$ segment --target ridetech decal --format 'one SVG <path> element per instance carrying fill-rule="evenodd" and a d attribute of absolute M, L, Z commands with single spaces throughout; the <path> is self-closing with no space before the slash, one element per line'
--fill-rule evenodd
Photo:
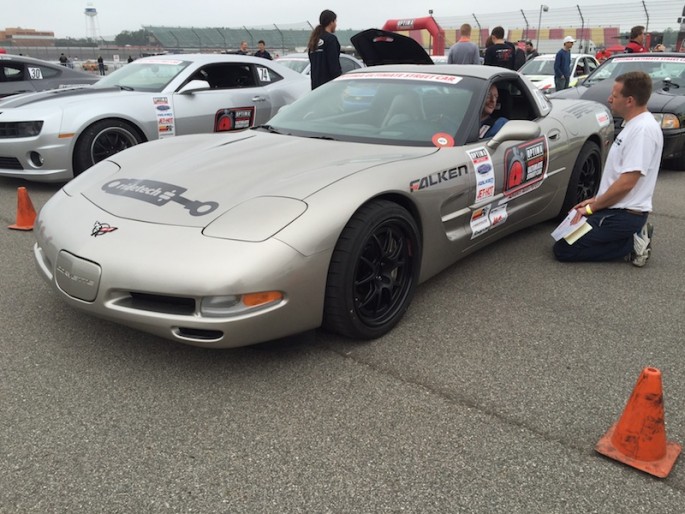
<path fill-rule="evenodd" d="M 512 196 L 533 190 L 539 186 L 546 176 L 549 157 L 548 143 L 546 137 L 542 137 L 507 149 L 504 159 L 505 167 L 505 182 L 504 195 Z"/>
<path fill-rule="evenodd" d="M 255 110 L 255 106 L 250 107 L 234 108 L 217 110 L 215 117 L 214 131 L 217 132 L 241 130 L 249 128 L 254 124 Z"/>
<path fill-rule="evenodd" d="M 203 202 L 195 200 L 190 200 L 181 196 L 187 189 L 174 185 L 162 182 L 147 180 L 123 179 L 116 179 L 107 183 L 102 186 L 102 190 L 107 193 L 131 198 L 158 206 L 162 206 L 171 201 L 181 204 L 193 216 L 202 216 L 210 213 L 217 209 L 219 205 L 217 202 L 211 201 Z"/>

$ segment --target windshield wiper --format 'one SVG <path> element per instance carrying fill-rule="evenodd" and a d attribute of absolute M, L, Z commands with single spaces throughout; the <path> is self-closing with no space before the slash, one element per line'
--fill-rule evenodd
<path fill-rule="evenodd" d="M 309 138 L 314 139 L 328 140 L 332 141 L 336 141 L 336 139 L 330 136 L 309 136 Z"/>
<path fill-rule="evenodd" d="M 283 134 L 283 133 L 274 128 L 272 125 L 266 124 L 265 124 L 253 127 L 253 130 L 260 129 L 268 131 L 270 133 L 279 134 Z"/>
<path fill-rule="evenodd" d="M 122 90 L 130 91 L 134 91 L 134 89 L 133 87 L 117 84 L 115 84 L 114 87 L 117 87 L 121 89 Z"/>

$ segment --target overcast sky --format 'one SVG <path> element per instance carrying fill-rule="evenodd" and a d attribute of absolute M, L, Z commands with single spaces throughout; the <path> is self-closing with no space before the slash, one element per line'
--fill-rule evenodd
<path fill-rule="evenodd" d="M 322 9 L 331 9 L 338 14 L 338 29 L 362 29 L 382 26 L 387 19 L 410 18 L 427 16 L 429 9 L 433 9 L 435 18 L 474 13 L 494 13 L 504 11 L 516 11 L 520 9 L 538 11 L 542 2 L 538 0 L 520 0 L 503 8 L 502 0 L 480 0 L 476 2 L 459 2 L 452 0 L 418 0 L 402 2 L 395 0 L 347 0 L 320 3 L 307 0 L 96 0 L 90 2 L 86 0 L 0 0 L 0 29 L 7 27 L 19 27 L 53 31 L 57 37 L 84 37 L 88 35 L 84 11 L 89 4 L 97 10 L 97 24 L 100 36 L 113 36 L 124 30 L 135 31 L 146 25 L 212 27 L 220 26 L 227 27 L 282 25 L 299 23 L 308 21 L 314 25 L 318 22 L 318 16 Z M 556 0 L 546 2 L 555 7 L 575 6 L 579 0 Z M 584 5 L 606 3 L 595 0 L 579 2 Z"/>

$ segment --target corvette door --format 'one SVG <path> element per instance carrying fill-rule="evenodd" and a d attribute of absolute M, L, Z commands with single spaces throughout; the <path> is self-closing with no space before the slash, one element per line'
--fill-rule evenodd
<path fill-rule="evenodd" d="M 209 83 L 209 89 L 196 91 L 188 94 L 174 93 L 173 112 L 175 120 L 175 131 L 177 135 L 225 131 L 243 130 L 252 126 L 266 122 L 271 116 L 271 101 L 270 94 L 261 84 L 254 65 L 247 63 L 215 63 L 204 67 L 195 73 L 191 79 L 203 80 Z"/>
<path fill-rule="evenodd" d="M 539 91 L 530 92 L 526 85 L 512 81 L 505 84 L 498 84 L 501 114 L 511 122 L 522 120 L 528 123 L 523 129 L 510 132 L 515 123 L 505 124 L 498 135 L 511 134 L 499 146 L 490 138 L 473 142 L 465 147 L 469 172 L 473 171 L 471 184 L 470 215 L 466 222 L 465 232 L 471 241 L 470 247 L 499 234 L 512 231 L 516 225 L 539 213 L 548 204 L 555 192 L 551 187 L 545 187 L 551 156 L 562 150 L 566 144 L 563 129 L 556 121 L 538 115 L 534 97 Z"/>

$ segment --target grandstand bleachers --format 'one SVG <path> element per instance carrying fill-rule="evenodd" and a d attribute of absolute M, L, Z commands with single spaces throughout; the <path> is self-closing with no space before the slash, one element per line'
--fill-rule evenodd
<path fill-rule="evenodd" d="M 144 29 L 151 33 L 161 46 L 168 49 L 195 49 L 199 50 L 234 51 L 238 49 L 241 41 L 246 40 L 252 52 L 256 49 L 257 43 L 260 39 L 265 41 L 267 48 L 279 50 L 283 52 L 301 50 L 306 47 L 311 31 L 311 29 L 243 28 L 208 27 L 202 28 L 186 27 L 145 26 Z M 342 47 L 351 47 L 350 38 L 359 30 L 337 30 L 336 35 Z"/>

